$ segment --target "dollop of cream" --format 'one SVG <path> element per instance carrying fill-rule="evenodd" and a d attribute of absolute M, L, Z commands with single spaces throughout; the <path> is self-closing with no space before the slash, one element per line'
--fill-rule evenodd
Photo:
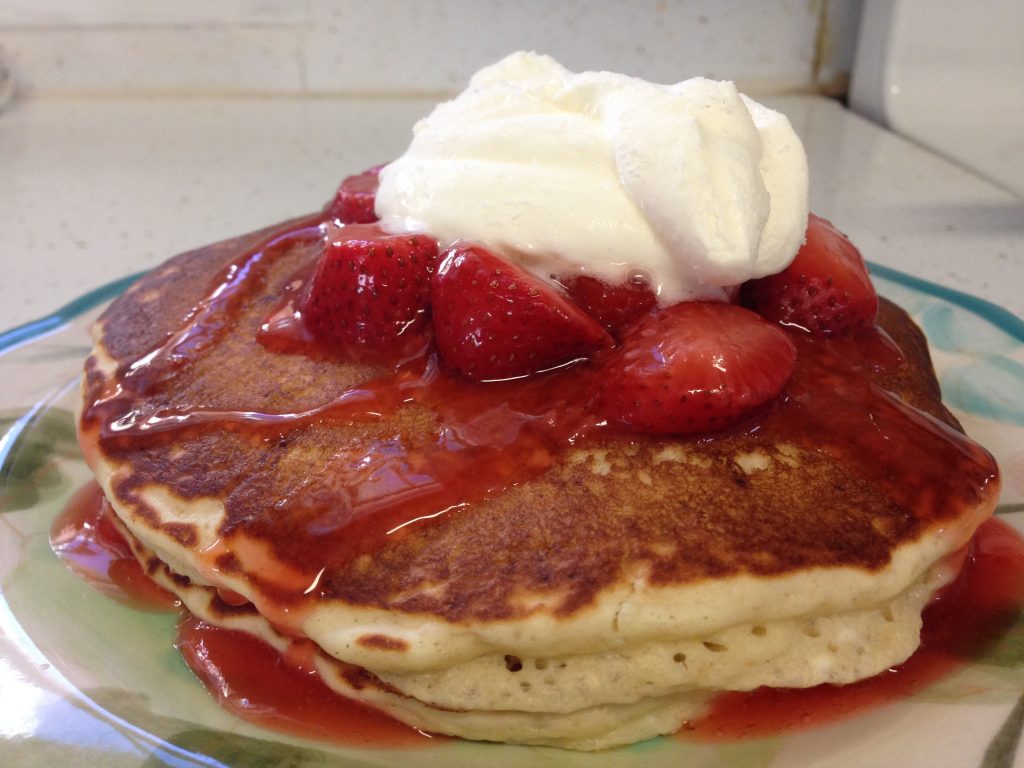
<path fill-rule="evenodd" d="M 550 57 L 520 51 L 476 73 L 465 91 L 418 123 L 407 152 L 382 170 L 375 208 L 388 232 L 428 232 L 446 243 L 461 239 L 481 242 L 545 280 L 585 273 L 615 284 L 641 275 L 649 280 L 664 305 L 692 299 L 724 299 L 730 286 L 781 271 L 791 262 L 803 240 L 808 214 L 808 172 L 803 146 L 785 117 L 739 93 L 733 83 L 696 78 L 665 86 L 610 72 L 571 73 Z"/>

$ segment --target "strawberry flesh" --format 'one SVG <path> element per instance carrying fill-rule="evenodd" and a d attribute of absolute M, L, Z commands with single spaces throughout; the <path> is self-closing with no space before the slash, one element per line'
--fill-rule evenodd
<path fill-rule="evenodd" d="M 377 165 L 359 174 L 347 177 L 343 180 L 329 209 L 329 215 L 344 224 L 365 224 L 379 221 L 374 208 L 379 181 L 379 172 L 385 166 Z"/>
<path fill-rule="evenodd" d="M 456 243 L 442 258 L 431 284 L 434 335 L 441 358 L 448 369 L 478 381 L 516 378 L 557 367 L 576 360 L 592 356 L 597 350 L 612 345 L 612 339 L 601 325 L 546 283 L 481 246 Z"/>
<path fill-rule="evenodd" d="M 792 373 L 796 355 L 795 348 L 785 331 L 744 308 L 725 303 L 687 302 L 650 314 L 631 329 L 619 348 L 608 354 L 597 371 L 598 382 L 595 403 L 598 414 L 628 431 L 652 434 L 687 434 L 725 429 L 779 396 Z"/>
<path fill-rule="evenodd" d="M 422 349 L 429 335 L 428 313 L 431 275 L 436 265 L 438 250 L 436 241 L 426 235 L 388 235 L 373 224 L 331 227 L 309 289 L 301 305 L 303 319 L 312 335 L 321 343 L 345 354 L 367 361 L 400 360 Z"/>
<path fill-rule="evenodd" d="M 591 316 L 618 338 L 632 322 L 652 309 L 656 305 L 657 300 L 647 281 L 641 279 L 615 285 L 611 285 L 597 278 L 586 275 L 576 275 L 559 280 L 571 298 Z"/>
<path fill-rule="evenodd" d="M 781 273 L 745 283 L 741 290 L 741 303 L 769 320 L 787 325 L 799 327 L 816 334 L 840 334 L 872 327 L 877 314 L 878 299 L 862 256 L 853 244 L 828 221 L 811 214 L 809 218 L 806 240 L 792 263 Z"/>

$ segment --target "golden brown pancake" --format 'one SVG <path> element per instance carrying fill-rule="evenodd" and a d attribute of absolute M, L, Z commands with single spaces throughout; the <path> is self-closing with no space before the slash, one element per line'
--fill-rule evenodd
<path fill-rule="evenodd" d="M 797 334 L 798 367 L 784 394 L 763 411 L 723 433 L 676 439 L 616 433 L 585 418 L 586 391 L 599 359 L 531 386 L 454 383 L 429 359 L 400 372 L 325 356 L 270 351 L 257 338 L 293 278 L 319 251 L 315 218 L 180 255 L 141 280 L 105 312 L 96 326 L 96 347 L 86 366 L 81 436 L 86 455 L 145 566 L 205 619 L 254 632 L 281 649 L 297 634 L 316 642 L 324 680 L 417 726 L 473 738 L 599 749 L 676 729 L 713 691 L 851 682 L 901 662 L 916 648 L 921 607 L 954 573 L 944 560 L 963 545 L 996 503 L 999 479 L 990 456 L 967 439 L 942 403 L 923 336 L 904 311 L 882 300 L 878 335 L 827 341 Z M 253 606 L 233 609 L 218 598 L 215 588 L 237 591 Z"/>

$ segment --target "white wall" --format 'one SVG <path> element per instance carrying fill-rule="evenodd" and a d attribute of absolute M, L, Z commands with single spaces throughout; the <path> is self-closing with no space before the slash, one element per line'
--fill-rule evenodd
<path fill-rule="evenodd" d="M 755 93 L 841 89 L 851 64 L 861 0 L 670 1 L 604 2 L 600 0 L 487 0 L 178 0 L 171 2 L 124 0 L 0 0 L 0 54 L 6 59 L 20 94 L 51 95 L 282 94 L 441 95 L 460 89 L 473 71 L 513 50 L 524 48 L 550 53 L 572 69 L 611 69 L 670 83 L 697 74 L 737 81 L 744 90 Z"/>

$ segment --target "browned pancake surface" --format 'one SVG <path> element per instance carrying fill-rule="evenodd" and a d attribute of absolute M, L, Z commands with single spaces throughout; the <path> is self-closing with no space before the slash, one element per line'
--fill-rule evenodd
<path fill-rule="evenodd" d="M 551 612 L 565 616 L 592 602 L 602 590 L 644 572 L 654 584 L 678 584 L 742 573 L 770 576 L 818 566 L 884 567 L 893 550 L 942 520 L 915 515 L 874 482 L 815 449 L 812 439 L 794 460 L 792 448 L 745 428 L 704 439 L 660 439 L 604 433 L 586 449 L 605 453 L 578 462 L 564 454 L 540 476 L 444 514 L 426 524 L 409 526 L 367 555 L 335 561 L 313 530 L 331 529 L 322 508 L 276 513 L 274 505 L 315 480 L 329 499 L 344 495 L 324 470 L 339 453 L 390 440 L 409 446 L 433 442 L 437 415 L 413 405 L 375 423 L 320 420 L 285 430 L 253 431 L 228 422 L 211 429 L 173 431 L 156 440 L 104 443 L 103 454 L 132 470 L 114 489 L 123 500 L 138 504 L 137 490 L 156 482 L 185 499 L 211 497 L 223 501 L 228 515 L 222 529 L 227 541 L 237 531 L 269 539 L 281 558 L 313 574 L 327 564 L 320 586 L 325 599 L 436 615 L 451 620 L 514 618 L 536 611 L 539 599 Z M 262 289 L 246 296 L 237 315 L 212 345 L 150 394 L 152 403 L 283 413 L 314 408 L 383 371 L 366 366 L 269 352 L 255 341 L 259 324 L 273 306 L 286 280 L 310 254 L 309 245 L 285 253 L 269 266 Z M 267 236 L 263 233 L 176 257 L 141 281 L 103 314 L 102 345 L 121 366 L 137 361 L 177 331 L 226 264 Z M 958 430 L 959 426 L 941 403 L 923 335 L 903 311 L 883 299 L 878 323 L 898 344 L 908 362 L 896 371 L 872 375 L 876 384 Z M 746 472 L 736 458 L 755 452 L 768 459 L 768 468 Z M 164 531 L 186 546 L 194 546 L 195 532 L 180 523 Z M 86 401 L 102 391 L 103 377 L 90 365 Z M 964 504 L 977 503 L 982 492 L 973 486 L 963 488 Z M 150 525 L 161 526 L 159 510 L 151 510 Z"/>

